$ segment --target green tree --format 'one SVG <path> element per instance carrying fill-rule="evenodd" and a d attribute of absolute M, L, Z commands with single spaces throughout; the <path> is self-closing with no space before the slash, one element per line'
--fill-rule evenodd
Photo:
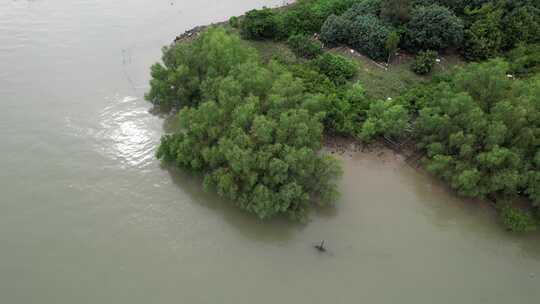
<path fill-rule="evenodd" d="M 531 5 L 524 5 L 526 6 L 521 6 L 507 14 L 502 21 L 502 25 L 505 39 L 504 44 L 506 49 L 510 49 L 521 43 L 536 43 L 540 42 L 540 18 L 540 7 L 535 7 Z"/>
<path fill-rule="evenodd" d="M 526 76 L 534 74 L 540 72 L 540 44 L 519 44 L 517 47 L 508 53 L 508 60 L 510 64 L 510 73 L 520 76 Z"/>
<path fill-rule="evenodd" d="M 409 125 L 409 116 L 406 108 L 402 105 L 397 103 L 390 99 L 387 100 L 372 102 L 369 107 L 366 113 L 366 119 L 362 126 L 360 137 L 364 140 L 370 140 L 377 136 L 399 137 L 404 134 Z"/>
<path fill-rule="evenodd" d="M 373 59 L 380 60 L 386 59 L 387 53 L 385 46 L 386 39 L 391 31 L 380 19 L 372 15 L 362 15 L 364 16 L 359 16 L 351 23 L 349 40 L 348 43 L 355 49 L 365 54 Z"/>
<path fill-rule="evenodd" d="M 380 15 L 382 19 L 387 21 L 395 25 L 399 25 L 404 24 L 409 21 L 410 17 L 411 5 L 411 0 L 381 0 L 381 10 Z"/>
<path fill-rule="evenodd" d="M 391 57 L 395 54 L 398 49 L 399 44 L 400 42 L 400 38 L 399 34 L 395 31 L 391 31 L 386 38 L 385 43 L 385 48 L 388 54 L 388 57 L 387 62 L 389 63 L 391 59 Z"/>
<path fill-rule="evenodd" d="M 451 47 L 456 47 L 460 45 L 463 38 L 463 22 L 451 11 L 445 7 L 437 5 L 431 5 L 427 6 L 420 6 L 413 9 L 410 20 L 407 24 L 407 36 L 408 38 L 407 45 L 416 50 L 426 50 L 430 49 L 439 51 Z"/>
<path fill-rule="evenodd" d="M 289 47 L 297 56 L 302 57 L 309 59 L 312 59 L 322 54 L 323 50 L 322 51 L 322 46 L 320 42 L 308 36 L 300 34 L 295 34 L 288 38 L 287 43 Z"/>
<path fill-rule="evenodd" d="M 156 106 L 166 110 L 197 104 L 201 99 L 201 92 L 200 88 L 205 79 L 220 76 L 225 76 L 237 65 L 255 58 L 257 53 L 253 50 L 245 47 L 238 37 L 228 35 L 221 29 L 216 28 L 202 34 L 198 39 L 191 43 L 181 43 L 163 48 L 162 64 L 158 62 L 151 67 L 150 91 L 144 97 Z"/>
<path fill-rule="evenodd" d="M 325 107 L 323 96 L 307 92 L 302 80 L 294 77 L 285 67 L 275 62 L 263 66 L 257 56 L 249 56 L 240 61 L 230 62 L 231 66 L 211 62 L 224 55 L 241 50 L 249 55 L 254 51 L 242 45 L 240 41 L 219 29 L 213 29 L 200 36 L 194 43 L 207 52 L 204 57 L 197 57 L 201 66 L 214 69 L 197 80 L 200 102 L 182 108 L 178 114 L 178 127 L 174 133 L 163 136 L 157 154 L 158 158 L 181 168 L 200 173 L 204 176 L 205 189 L 214 189 L 219 195 L 263 219 L 283 214 L 296 218 L 303 218 L 314 203 L 326 204 L 332 202 L 338 194 L 334 180 L 340 175 L 340 167 L 336 160 L 327 155 L 320 153 Z M 165 55 L 177 60 L 184 60 L 183 54 L 170 51 Z M 212 43 L 215 41 L 234 41 L 230 44 Z"/>
<path fill-rule="evenodd" d="M 320 35 L 321 41 L 330 46 L 335 46 L 339 44 L 346 43 L 348 42 L 350 28 L 351 26 L 351 21 L 341 16 L 331 15 L 326 20 L 322 26 Z"/>
<path fill-rule="evenodd" d="M 504 42 L 504 37 L 501 20 L 503 13 L 502 9 L 491 3 L 489 3 L 482 6 L 481 8 L 467 12 L 469 18 L 474 20 L 467 28 L 465 31 L 464 51 L 463 53 L 466 58 L 470 60 L 484 60 L 496 56 L 502 47 Z"/>
<path fill-rule="evenodd" d="M 499 59 L 482 63 L 469 64 L 459 69 L 452 75 L 424 92 L 416 93 L 420 100 L 416 106 L 418 110 L 418 117 L 415 122 L 415 132 L 419 140 L 419 146 L 427 150 L 426 168 L 430 171 L 446 180 L 461 194 L 474 197 L 515 197 L 526 194 L 534 204 L 538 204 L 538 166 L 540 157 L 537 153 L 540 147 L 540 105 L 537 100 L 540 95 L 540 81 L 536 78 L 525 80 L 513 80 L 507 76 L 508 64 Z M 414 95 L 407 100 L 415 100 Z"/>
<path fill-rule="evenodd" d="M 278 34 L 279 29 L 276 14 L 274 11 L 268 8 L 264 8 L 259 10 L 252 10 L 246 13 L 241 23 L 241 33 L 244 38 L 257 40 L 264 39 L 272 39 L 279 35 Z"/>

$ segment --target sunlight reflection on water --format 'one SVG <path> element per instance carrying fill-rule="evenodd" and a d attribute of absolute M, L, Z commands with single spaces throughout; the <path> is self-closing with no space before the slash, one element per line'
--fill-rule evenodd
<path fill-rule="evenodd" d="M 149 118 L 147 107 L 143 106 L 137 102 L 138 98 L 130 96 L 116 96 L 109 98 L 109 105 L 102 110 L 99 117 L 100 131 L 96 135 L 101 147 L 101 151 L 107 156 L 120 161 L 125 165 L 141 168 L 145 167 L 150 164 L 154 157 L 154 148 L 159 134 L 155 134 L 154 130 L 148 126 Z"/>

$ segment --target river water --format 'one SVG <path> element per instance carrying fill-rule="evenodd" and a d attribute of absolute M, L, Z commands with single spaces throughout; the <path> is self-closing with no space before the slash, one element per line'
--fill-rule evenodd
<path fill-rule="evenodd" d="M 1 0 L 0 7 L 0 234 L 0 304 L 119 303 L 537 303 L 540 298 L 540 240 L 537 235 L 519 236 L 506 233 L 497 223 L 490 208 L 457 198 L 436 182 L 408 166 L 391 153 L 353 153 L 343 156 L 345 173 L 340 185 L 343 195 L 335 208 L 315 212 L 305 226 L 277 219 L 263 224 L 199 188 L 199 180 L 182 173 L 161 168 L 152 154 L 163 130 L 163 119 L 148 113 L 149 106 L 142 98 L 148 88 L 149 66 L 160 57 L 160 47 L 170 42 L 174 36 L 196 25 L 219 21 L 252 8 L 278 5 L 282 1 L 262 0 L 31 0 Z M 321 239 L 327 240 L 328 252 L 320 255 L 311 247 Z"/>

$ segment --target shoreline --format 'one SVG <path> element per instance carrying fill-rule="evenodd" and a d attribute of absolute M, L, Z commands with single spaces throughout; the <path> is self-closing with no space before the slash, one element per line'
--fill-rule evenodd
<path fill-rule="evenodd" d="M 391 139 L 383 137 L 374 140 L 373 142 L 365 143 L 358 139 L 344 137 L 339 135 L 323 134 L 321 150 L 334 156 L 343 157 L 352 157 L 357 154 L 374 156 L 383 162 L 394 162 L 397 164 L 409 166 L 420 174 L 426 174 L 434 181 L 458 198 L 469 201 L 473 200 L 479 204 L 496 209 L 496 200 L 493 198 L 471 198 L 459 195 L 455 189 L 451 188 L 447 182 L 427 171 L 420 161 L 425 155 L 425 151 L 418 150 L 409 139 L 395 142 Z M 235 17 L 242 19 L 246 13 L 240 15 L 229 17 L 229 19 L 204 25 L 199 25 L 185 31 L 175 37 L 171 44 L 172 45 L 179 43 L 188 43 L 197 38 L 199 34 L 211 27 L 219 26 L 228 27 L 230 18 Z M 381 69 L 387 70 L 389 66 L 388 63 L 379 63 L 368 58 L 362 54 L 353 50 L 346 46 L 339 46 L 328 50 L 346 53 L 350 56 L 358 56 L 364 58 L 364 60 Z M 285 10 L 296 4 L 294 0 L 292 2 L 269 8 L 276 11 Z M 401 54 L 401 56 L 408 57 L 407 53 Z"/>
<path fill-rule="evenodd" d="M 190 41 L 198 36 L 200 33 L 213 26 L 225 26 L 229 24 L 229 19 L 233 17 L 242 18 L 246 12 L 242 14 L 237 16 L 231 16 L 226 20 L 217 22 L 213 22 L 209 24 L 203 25 L 199 25 L 185 31 L 183 33 L 176 36 L 171 44 L 173 44 Z M 294 0 L 290 2 L 286 2 L 282 5 L 274 7 L 267 7 L 269 8 L 278 11 L 286 9 L 294 5 L 295 1 Z"/>

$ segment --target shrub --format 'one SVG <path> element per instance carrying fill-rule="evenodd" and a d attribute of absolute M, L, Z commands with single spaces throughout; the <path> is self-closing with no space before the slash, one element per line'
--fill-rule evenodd
<path fill-rule="evenodd" d="M 388 57 L 387 61 L 389 64 L 391 57 L 397 52 L 400 41 L 400 37 L 399 34 L 395 31 L 391 31 L 387 36 L 385 40 L 385 49 L 388 53 Z"/>
<path fill-rule="evenodd" d="M 416 56 L 411 66 L 412 71 L 416 73 L 416 74 L 423 75 L 427 74 L 431 72 L 436 62 L 436 60 L 438 56 L 437 52 L 429 50 L 427 51 L 420 51 Z"/>
<path fill-rule="evenodd" d="M 331 132 L 345 136 L 358 136 L 361 125 L 365 118 L 365 112 L 369 107 L 370 100 L 366 97 L 364 89 L 358 82 L 340 92 L 339 96 L 335 95 L 331 97 L 325 124 L 329 130 Z"/>
<path fill-rule="evenodd" d="M 411 0 L 382 0 L 381 5 L 381 10 L 380 15 L 382 19 L 395 25 L 405 24 L 410 18 Z"/>
<path fill-rule="evenodd" d="M 459 46 L 463 38 L 463 24 L 460 18 L 456 17 L 448 8 L 436 5 L 416 7 L 412 12 L 411 19 L 407 24 L 408 47 L 417 50 L 425 50 L 429 49 L 436 50 L 440 50 L 451 47 Z"/>
<path fill-rule="evenodd" d="M 203 33 L 192 43 L 179 43 L 163 49 L 162 64 L 156 63 L 151 68 L 150 91 L 145 95 L 145 99 L 164 110 L 196 105 L 201 101 L 201 84 L 206 78 L 217 74 L 225 76 L 237 65 L 252 59 L 257 55 L 255 51 L 245 47 L 237 36 L 227 35 L 222 28 L 214 28 Z"/>
<path fill-rule="evenodd" d="M 308 36 L 300 34 L 292 35 L 288 40 L 288 45 L 295 54 L 300 57 L 311 59 L 316 57 L 322 53 L 322 46 L 320 42 Z"/>
<path fill-rule="evenodd" d="M 353 20 L 357 18 L 355 17 L 366 15 L 370 15 L 379 16 L 381 11 L 381 0 L 361 0 L 360 2 L 356 3 L 349 8 L 343 15 L 344 19 Z"/>
<path fill-rule="evenodd" d="M 516 48 L 509 52 L 508 57 L 510 64 L 510 73 L 515 74 L 521 76 L 526 76 L 535 73 L 540 72 L 540 44 L 519 44 Z"/>
<path fill-rule="evenodd" d="M 372 15 L 364 15 L 356 18 L 351 25 L 349 41 L 350 46 L 373 59 L 378 60 L 386 59 L 387 52 L 385 46 L 386 38 L 390 32 L 389 28 L 382 23 L 378 18 Z"/>
<path fill-rule="evenodd" d="M 504 44 L 507 49 L 509 49 L 520 43 L 531 43 L 540 42 L 540 9 L 529 5 L 517 8 L 507 15 L 503 21 L 503 28 L 505 40 Z"/>
<path fill-rule="evenodd" d="M 502 203 L 502 206 L 499 207 L 499 215 L 503 224 L 508 230 L 516 232 L 527 232 L 536 230 L 537 227 L 533 216 L 530 212 L 514 207 L 507 203 Z"/>
<path fill-rule="evenodd" d="M 357 65 L 353 61 L 342 56 L 326 52 L 313 61 L 314 66 L 316 66 L 321 73 L 327 76 L 336 83 L 343 83 L 347 80 L 355 76 L 357 71 Z"/>
<path fill-rule="evenodd" d="M 534 204 L 540 204 L 540 154 L 538 154 L 540 143 L 535 136 L 540 127 L 540 106 L 536 97 L 540 92 L 540 77 L 523 80 L 512 80 L 507 77 L 508 64 L 499 59 L 481 63 L 472 63 L 458 69 L 448 80 L 436 84 L 431 92 L 420 101 L 418 115 L 415 124 L 415 133 L 419 141 L 419 147 L 424 148 L 426 152 L 426 169 L 448 181 L 460 194 L 473 197 L 527 195 Z"/>
<path fill-rule="evenodd" d="M 328 17 L 333 14 L 338 15 L 344 12 L 359 0 L 300 0 L 293 6 L 283 13 L 283 27 L 286 35 L 299 34 L 312 34 L 320 31 L 323 24 Z"/>
<path fill-rule="evenodd" d="M 252 10 L 247 12 L 241 24 L 241 33 L 244 38 L 249 39 L 259 40 L 264 39 L 270 39 L 275 38 L 278 34 L 279 29 L 278 26 L 275 12 L 268 8 L 264 8 L 260 10 Z"/>
<path fill-rule="evenodd" d="M 470 60 L 484 60 L 496 56 L 503 45 L 504 37 L 501 27 L 501 21 L 503 11 L 490 4 L 486 4 L 479 9 L 468 12 L 468 16 L 474 20 L 467 28 L 465 31 L 465 39 L 463 49 L 463 55 Z"/>
<path fill-rule="evenodd" d="M 480 6 L 487 1 L 492 1 L 490 0 L 412 0 L 413 5 L 424 6 L 435 4 L 443 6 L 448 8 L 456 14 L 460 16 L 464 14 L 466 8 L 476 8 Z"/>
<path fill-rule="evenodd" d="M 366 113 L 366 119 L 362 126 L 360 133 L 360 138 L 366 141 L 370 140 L 377 136 L 381 136 L 398 137 L 403 135 L 409 124 L 409 115 L 407 109 L 402 105 L 397 103 L 391 99 L 381 100 L 373 102 L 369 105 L 369 108 Z"/>
<path fill-rule="evenodd" d="M 238 17 L 234 16 L 232 17 L 230 17 L 228 22 L 231 27 L 236 28 L 239 26 L 239 21 Z"/>
<path fill-rule="evenodd" d="M 321 28 L 320 39 L 326 44 L 330 46 L 334 46 L 339 44 L 348 42 L 349 33 L 351 25 L 351 21 L 341 16 L 331 15 L 327 19 Z"/>

